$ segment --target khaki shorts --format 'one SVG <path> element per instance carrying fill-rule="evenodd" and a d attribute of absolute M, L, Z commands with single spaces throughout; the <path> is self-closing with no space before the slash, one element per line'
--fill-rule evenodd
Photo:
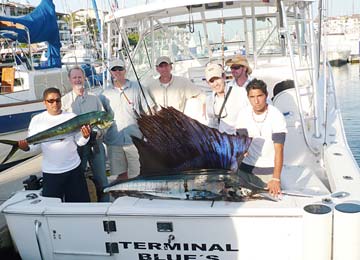
<path fill-rule="evenodd" d="M 134 178 L 140 174 L 140 168 L 139 155 L 136 147 L 132 144 L 133 145 L 119 146 L 113 146 L 111 145 L 107 146 L 110 166 L 111 175 L 118 175 L 127 172 L 128 174 L 128 178 Z"/>

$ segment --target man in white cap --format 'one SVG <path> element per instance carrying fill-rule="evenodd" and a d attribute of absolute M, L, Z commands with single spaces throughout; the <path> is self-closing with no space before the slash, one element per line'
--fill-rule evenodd
<path fill-rule="evenodd" d="M 231 71 L 232 74 L 234 78 L 229 84 L 230 84 L 235 87 L 235 86 L 238 87 L 241 93 L 241 98 L 237 101 L 241 103 L 241 107 L 245 107 L 250 105 L 250 103 L 247 97 L 246 88 L 248 84 L 252 79 L 250 75 L 252 73 L 252 69 L 250 67 L 247 58 L 239 54 L 229 59 L 225 62 L 225 65 L 230 67 Z"/>
<path fill-rule="evenodd" d="M 207 96 L 206 101 L 206 117 L 208 126 L 218 129 L 221 132 L 225 132 L 229 134 L 236 134 L 236 126 L 238 115 L 241 109 L 241 104 L 238 100 L 241 94 L 238 88 L 231 85 L 226 85 L 225 80 L 225 76 L 223 70 L 221 66 L 217 64 L 208 64 L 205 70 L 205 74 L 206 80 L 208 84 L 212 90 L 212 94 Z"/>
<path fill-rule="evenodd" d="M 155 63 L 157 72 L 161 75 L 159 78 L 152 81 L 147 85 L 149 92 L 156 104 L 156 109 L 158 110 L 162 107 L 172 107 L 184 113 L 186 101 L 192 98 L 199 98 L 204 105 L 205 100 L 205 96 L 202 92 L 200 88 L 195 85 L 188 79 L 183 77 L 172 75 L 172 63 L 169 57 L 165 56 L 162 56 L 157 59 Z"/>
<path fill-rule="evenodd" d="M 142 91 L 138 82 L 132 81 L 126 79 L 126 71 L 124 62 L 121 60 L 114 60 L 110 62 L 108 67 L 111 75 L 113 85 L 103 91 L 100 98 L 104 107 L 105 111 L 112 113 L 114 116 L 114 123 L 107 131 L 104 137 L 104 141 L 107 146 L 111 173 L 113 175 L 118 175 L 118 178 L 123 179 L 134 178 L 139 174 L 140 170 L 139 154 L 135 146 L 132 141 L 131 136 L 142 138 L 142 134 L 137 124 L 137 118 L 142 113 L 148 113 L 154 108 L 154 104 L 145 88 Z"/>
<path fill-rule="evenodd" d="M 93 175 L 94 179 L 99 188 L 98 197 L 99 201 L 104 202 L 109 201 L 109 195 L 101 193 L 103 189 L 108 183 L 106 174 L 105 155 L 105 149 L 103 145 L 103 136 L 104 132 L 99 129 L 98 131 L 92 131 L 89 142 L 83 146 L 78 146 L 78 152 L 81 159 L 80 169 L 83 174 L 85 172 L 89 162 Z M 85 74 L 81 67 L 75 66 L 68 71 L 68 76 L 70 83 L 72 86 L 72 91 L 66 94 L 62 98 L 62 111 L 72 112 L 78 115 L 90 112 L 104 110 L 100 100 L 95 94 L 89 92 L 84 88 L 85 78 Z"/>

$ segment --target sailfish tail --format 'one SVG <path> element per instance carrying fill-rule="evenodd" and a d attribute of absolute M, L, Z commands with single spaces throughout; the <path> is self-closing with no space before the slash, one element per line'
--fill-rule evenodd
<path fill-rule="evenodd" d="M 13 140 L 7 140 L 3 139 L 5 140 L 0 140 L 0 143 L 7 144 L 7 145 L 11 145 L 12 147 L 11 151 L 10 151 L 6 157 L 1 163 L 2 164 L 4 163 L 11 158 L 14 154 L 19 148 L 18 146 L 18 142 Z"/>

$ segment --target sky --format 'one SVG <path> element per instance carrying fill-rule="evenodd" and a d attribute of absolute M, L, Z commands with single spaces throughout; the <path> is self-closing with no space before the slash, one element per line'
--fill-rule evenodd
<path fill-rule="evenodd" d="M 329 0 L 329 16 L 346 15 L 356 14 L 360 14 L 360 0 Z M 70 11 L 74 11 L 83 8 L 83 9 L 92 8 L 92 0 L 53 0 L 55 5 L 58 12 L 64 12 L 66 13 Z M 114 0 L 96 0 L 97 6 L 99 10 L 108 9 L 109 3 Z M 35 6 L 41 1 L 39 0 L 11 0 L 14 1 L 26 3 L 27 2 Z M 134 3 L 144 3 L 144 0 L 128 0 L 128 2 Z M 121 3 L 121 0 L 117 1 Z"/>

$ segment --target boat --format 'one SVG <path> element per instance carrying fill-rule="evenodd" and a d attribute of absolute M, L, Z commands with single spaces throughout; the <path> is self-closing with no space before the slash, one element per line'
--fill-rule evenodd
<path fill-rule="evenodd" d="M 55 7 L 51 0 L 44 0 L 40 4 L 34 11 L 27 15 L 20 17 L 0 17 L 0 34 L 1 40 L 7 48 L 1 50 L 3 60 L 0 64 L 1 74 L 0 101 L 0 122 L 1 126 L 0 135 L 0 139 L 10 139 L 14 137 L 18 139 L 26 137 L 26 131 L 29 123 L 32 116 L 44 110 L 42 94 L 47 87 L 56 87 L 60 89 L 62 93 L 68 92 L 71 88 L 67 78 L 67 72 L 65 68 L 62 68 L 59 56 L 60 43 L 55 11 Z M 41 53 L 43 48 L 36 48 L 34 43 L 38 43 L 48 41 L 47 58 L 46 63 L 36 60 L 36 55 Z M 10 165 L 19 160 L 22 160 L 35 155 L 18 151 L 12 160 Z M 0 160 L 2 161 L 8 152 L 8 147 L 0 145 Z M 24 48 L 24 43 L 29 48 Z M 6 164 L 1 166 L 6 168 Z"/>
<path fill-rule="evenodd" d="M 348 62 L 351 55 L 352 50 L 351 49 L 350 41 L 346 39 L 344 33 L 331 33 L 327 35 L 328 41 L 329 43 L 327 47 L 328 51 L 327 52 L 327 59 L 330 63 L 332 66 L 336 66 L 338 67 L 344 65 Z"/>
<path fill-rule="evenodd" d="M 329 63 L 333 66 L 337 66 L 338 67 L 344 65 L 349 62 L 348 61 L 350 56 L 351 50 L 349 49 L 347 50 L 329 50 L 327 54 L 328 56 Z"/>
<path fill-rule="evenodd" d="M 181 1 L 158 1 L 120 9 L 109 14 L 106 19 L 108 35 L 109 57 L 119 55 L 119 50 L 128 45 L 127 34 L 137 28 L 140 39 L 135 49 L 123 56 L 133 60 L 138 77 L 144 83 L 155 75 L 154 62 L 157 56 L 169 54 L 174 62 L 174 73 L 187 76 L 196 84 L 205 88 L 204 67 L 208 62 L 223 63 L 227 57 L 225 53 L 212 55 L 211 42 L 219 42 L 226 47 L 226 24 L 232 28 L 231 37 L 242 27 L 239 49 L 243 47 L 245 41 L 245 53 L 253 69 L 252 76 L 263 80 L 267 83 L 273 104 L 284 114 L 288 129 L 285 145 L 285 156 L 281 179 L 282 187 L 286 191 L 278 201 L 262 200 L 252 200 L 243 202 L 179 200 L 121 196 L 109 203 L 63 203 L 57 198 L 41 197 L 41 189 L 35 188 L 19 191 L 0 206 L 5 217 L 12 237 L 22 259 L 71 259 L 202 260 L 277 259 L 357 260 L 360 256 L 359 242 L 360 238 L 360 172 L 347 143 L 330 65 L 324 54 L 323 41 L 315 35 L 313 11 L 318 2 L 310 0 L 235 0 L 231 1 L 207 0 L 185 0 Z M 291 79 L 295 87 L 283 88 L 281 82 Z M 195 43 L 188 49 L 188 34 L 195 37 Z M 128 67 L 129 76 L 135 77 L 134 71 Z M 326 9 L 321 6 L 319 16 L 324 15 Z M 210 36 L 221 35 L 213 41 Z"/>

